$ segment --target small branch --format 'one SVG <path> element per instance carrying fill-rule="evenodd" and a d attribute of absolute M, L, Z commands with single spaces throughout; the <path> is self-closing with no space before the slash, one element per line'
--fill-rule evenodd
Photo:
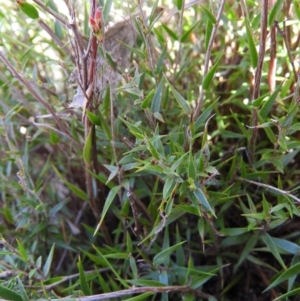
<path fill-rule="evenodd" d="M 185 285 L 181 286 L 173 286 L 151 287 L 135 287 L 128 289 L 118 291 L 109 293 L 105 293 L 91 296 L 79 297 L 76 298 L 77 301 L 96 301 L 114 299 L 129 295 L 145 293 L 145 292 L 158 293 L 182 292 L 190 292 L 202 298 L 207 299 L 212 296 L 208 294 L 201 292 L 192 290 L 189 286 Z M 40 299 L 40 301 L 50 301 L 45 299 L 44 299 Z"/>
<path fill-rule="evenodd" d="M 289 42 L 287 38 L 286 29 L 285 21 L 283 22 L 284 28 L 282 31 L 279 26 L 278 21 L 275 21 L 274 24 L 276 28 L 282 37 L 283 37 L 286 48 L 291 65 L 293 70 L 295 80 L 298 76 L 297 75 L 296 67 L 295 66 L 293 57 L 291 53 L 290 46 Z"/>
<path fill-rule="evenodd" d="M 258 62 L 255 74 L 255 80 L 252 101 L 258 98 L 260 94 L 260 88 L 262 72 L 262 69 L 265 57 L 266 40 L 267 32 L 268 5 L 268 0 L 263 0 L 262 6 L 261 21 L 261 29 L 260 38 L 259 55 Z M 249 143 L 250 159 L 252 163 L 254 159 L 255 147 L 258 134 L 258 129 L 254 127 Z M 252 126 L 256 127 L 258 122 L 258 116 L 257 109 L 253 107 L 252 116 Z"/>
<path fill-rule="evenodd" d="M 203 75 L 203 78 L 207 75 L 208 71 L 209 63 L 211 56 L 212 49 L 214 40 L 218 29 L 219 28 L 219 24 L 223 13 L 224 7 L 226 0 L 222 0 L 220 4 L 219 9 L 216 20 L 216 24 L 215 24 L 213 29 L 211 35 L 207 51 L 206 52 L 205 63 Z M 203 85 L 200 85 L 199 90 L 199 95 L 194 113 L 192 117 L 193 121 L 194 121 L 199 117 L 201 108 L 202 106 L 204 96 L 204 92 L 202 86 Z"/>
<path fill-rule="evenodd" d="M 276 27 L 273 25 L 271 28 L 270 37 L 271 41 L 270 42 L 270 60 L 268 74 L 268 79 L 269 89 L 271 93 L 274 92 L 276 85 L 276 68 L 277 64 L 276 49 Z"/>
<path fill-rule="evenodd" d="M 252 101 L 258 98 L 260 94 L 260 88 L 262 72 L 262 69 L 265 57 L 266 40 L 267 32 L 267 28 L 268 8 L 268 0 L 263 0 L 262 6 L 261 19 L 261 31 L 260 36 L 259 55 L 257 67 L 255 73 L 255 78 L 254 89 L 252 99 Z"/>
<path fill-rule="evenodd" d="M 179 39 L 181 40 L 183 32 L 183 17 L 185 5 L 185 0 L 183 0 L 183 5 L 181 11 L 180 9 L 179 20 L 179 29 L 178 27 L 179 33 Z M 182 43 L 180 40 L 179 46 L 179 48 L 176 54 L 175 63 L 175 68 L 174 66 L 175 74 L 177 73 L 177 69 L 179 65 L 182 55 Z"/>
<path fill-rule="evenodd" d="M 67 134 L 49 125 L 35 122 L 34 119 L 35 119 L 34 117 L 30 117 L 29 120 L 32 124 L 38 127 L 40 127 L 48 129 L 55 132 L 60 135 L 64 136 L 65 137 L 71 141 L 78 147 L 80 148 L 81 147 L 80 143 L 77 142 L 74 138 Z"/>
<path fill-rule="evenodd" d="M 47 11 L 50 14 L 56 19 L 58 20 L 68 28 L 70 27 L 69 23 L 60 15 L 54 11 L 48 6 L 47 6 L 42 2 L 39 0 L 33 0 L 35 3 L 41 7 L 43 11 Z"/>
<path fill-rule="evenodd" d="M 43 20 L 39 19 L 38 22 L 40 25 L 48 34 L 59 47 L 68 55 L 72 52 L 71 51 L 58 37 L 53 31 Z M 72 56 L 70 56 L 74 64 L 75 62 L 74 57 Z"/>
<path fill-rule="evenodd" d="M 285 191 L 267 184 L 257 182 L 243 178 L 239 177 L 238 177 L 235 179 L 244 182 L 246 182 L 252 184 L 269 189 L 286 196 L 290 197 L 296 201 L 300 203 L 300 199 L 295 196 L 288 191 Z"/>
<path fill-rule="evenodd" d="M 148 60 L 151 71 L 154 72 L 154 65 L 153 54 L 151 46 L 151 41 L 149 38 L 149 34 L 146 34 L 143 29 L 142 32 L 142 33 L 144 37 L 145 45 L 147 50 L 148 56 Z M 138 4 L 140 15 L 141 15 L 143 24 L 143 28 L 146 30 L 148 30 L 148 28 L 146 18 L 144 13 L 142 9 L 141 0 L 138 0 Z"/>
<path fill-rule="evenodd" d="M 39 94 L 29 81 L 25 79 L 25 77 L 20 75 L 20 74 L 11 64 L 7 59 L 1 51 L 0 53 L 0 58 L 14 77 L 18 79 L 37 100 L 46 108 L 53 117 L 56 123 L 62 132 L 64 132 L 68 136 L 67 131 L 65 127 L 58 117 L 53 109 Z"/>

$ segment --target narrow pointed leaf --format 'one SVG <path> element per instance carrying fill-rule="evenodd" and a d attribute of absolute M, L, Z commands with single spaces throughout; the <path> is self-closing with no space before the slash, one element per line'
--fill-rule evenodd
<path fill-rule="evenodd" d="M 194 191 L 193 192 L 194 196 L 196 197 L 200 204 L 201 204 L 216 217 L 216 216 L 212 208 L 209 203 L 204 194 L 200 188 L 198 188 Z"/>
<path fill-rule="evenodd" d="M 162 95 L 162 84 L 163 78 L 162 78 L 157 88 L 151 104 L 151 110 L 154 112 L 159 112 L 160 110 L 161 101 Z"/>
<path fill-rule="evenodd" d="M 110 0 L 106 0 L 104 4 L 103 11 L 103 16 L 104 22 L 105 24 L 108 20 L 109 15 L 111 10 L 112 2 L 114 1 Z"/>
<path fill-rule="evenodd" d="M 39 13 L 35 6 L 31 4 L 21 0 L 17 0 L 17 2 L 21 11 L 25 13 L 29 18 L 34 19 L 38 19 L 39 17 Z"/>
<path fill-rule="evenodd" d="M 91 292 L 89 287 L 87 281 L 80 257 L 79 256 L 79 260 L 77 264 L 79 272 L 79 277 L 80 281 L 81 289 L 85 296 L 87 296 L 91 295 Z"/>
<path fill-rule="evenodd" d="M 200 5 L 200 7 L 201 11 L 205 14 L 208 19 L 213 25 L 216 24 L 216 19 L 215 17 L 210 10 L 203 5 Z"/>
<path fill-rule="evenodd" d="M 100 221 L 97 226 L 96 231 L 95 229 L 94 236 L 97 233 L 100 228 L 107 213 L 114 199 L 118 192 L 119 192 L 120 186 L 114 186 L 110 191 L 106 199 L 102 212 Z"/>
<path fill-rule="evenodd" d="M 167 82 L 175 98 L 180 106 L 184 112 L 185 114 L 190 115 L 191 113 L 191 109 L 188 103 L 179 93 L 169 82 L 167 79 Z"/>
<path fill-rule="evenodd" d="M 49 274 L 53 258 L 54 252 L 55 244 L 53 244 L 50 251 L 44 266 L 43 269 L 44 278 L 45 276 L 46 278 Z"/>
<path fill-rule="evenodd" d="M 101 260 L 103 260 L 107 266 L 108 267 L 109 267 L 112 272 L 113 272 L 115 276 L 125 288 L 129 288 L 129 286 L 126 281 L 121 278 L 119 274 L 109 262 L 103 255 L 98 248 L 94 247 L 97 253 Z"/>
<path fill-rule="evenodd" d="M 22 282 L 18 276 L 17 279 L 17 280 L 20 293 L 22 297 L 22 300 L 25 301 L 30 301 L 26 291 Z"/>
<path fill-rule="evenodd" d="M 169 260 L 170 255 L 179 247 L 186 242 L 184 241 L 177 244 L 162 251 L 154 256 L 153 260 L 153 264 L 154 266 L 158 266 Z"/>
<path fill-rule="evenodd" d="M 300 263 L 297 263 L 289 268 L 285 271 L 277 278 L 266 288 L 264 292 L 265 292 L 273 288 L 284 281 L 285 281 L 294 276 L 299 274 L 300 267 Z"/>
<path fill-rule="evenodd" d="M 273 6 L 271 12 L 269 13 L 269 17 L 268 24 L 270 27 L 273 26 L 274 22 L 278 17 L 278 14 L 281 12 L 282 6 L 284 2 L 284 0 L 277 0 Z"/>
<path fill-rule="evenodd" d="M 202 85 L 203 89 L 205 90 L 209 88 L 211 81 L 212 81 L 215 74 L 220 61 L 222 57 L 222 55 L 220 55 L 219 58 L 218 58 L 216 63 L 211 68 L 206 75 L 203 80 Z"/>
<path fill-rule="evenodd" d="M 272 239 L 272 238 L 268 233 L 264 233 L 263 235 L 262 233 L 262 238 L 266 245 L 269 249 L 270 251 L 278 261 L 285 270 L 286 268 L 286 267 L 284 263 L 276 246 Z"/>
<path fill-rule="evenodd" d="M 258 60 L 258 56 L 256 48 L 252 34 L 250 26 L 247 19 L 246 21 L 245 19 L 246 30 L 248 42 L 248 44 L 251 60 L 253 69 L 254 68 L 256 68 Z"/>
<path fill-rule="evenodd" d="M 93 132 L 92 128 L 91 128 L 89 133 L 86 139 L 83 150 L 83 158 L 85 162 L 85 163 L 90 164 L 92 159 L 92 132 Z"/>
<path fill-rule="evenodd" d="M 22 296 L 14 291 L 5 287 L 1 285 L 0 286 L 0 297 L 1 297 L 7 300 L 12 301 L 23 301 Z"/>

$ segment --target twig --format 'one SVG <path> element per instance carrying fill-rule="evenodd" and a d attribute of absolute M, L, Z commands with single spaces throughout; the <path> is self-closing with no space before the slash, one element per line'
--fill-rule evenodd
<path fill-rule="evenodd" d="M 182 7 L 181 11 L 180 9 L 179 20 L 179 36 L 178 34 L 180 41 L 181 41 L 183 30 L 183 16 L 185 5 L 185 0 L 183 0 Z M 179 48 L 176 54 L 175 63 L 175 68 L 174 66 L 175 74 L 177 73 L 177 69 L 179 65 L 181 59 L 182 53 L 182 42 L 179 43 Z"/>
<path fill-rule="evenodd" d="M 262 6 L 261 19 L 261 29 L 260 38 L 259 55 L 257 67 L 255 73 L 255 80 L 253 93 L 252 100 L 253 101 L 259 97 L 260 93 L 260 86 L 262 73 L 262 69 L 264 61 L 266 44 L 267 29 L 268 7 L 268 0 L 263 0 Z M 254 106 L 252 113 L 252 124 L 255 128 L 253 129 L 251 137 L 249 141 L 249 146 L 251 163 L 254 159 L 256 141 L 258 134 L 258 129 L 256 128 L 258 121 L 258 115 L 257 110 Z"/>
<path fill-rule="evenodd" d="M 274 92 L 276 83 L 276 68 L 277 62 L 276 51 L 277 53 L 276 44 L 277 44 L 276 39 L 276 28 L 274 24 L 271 25 L 270 36 L 270 60 L 268 74 L 268 79 L 269 89 L 271 93 Z M 270 8 L 272 8 L 274 6 L 275 2 L 275 0 L 270 0 Z"/>
<path fill-rule="evenodd" d="M 284 27 L 282 31 L 279 26 L 278 21 L 275 21 L 274 24 L 276 28 L 282 37 L 283 37 L 286 48 L 288 55 L 293 71 L 295 79 L 297 78 L 297 73 L 296 68 L 294 62 L 294 60 L 292 56 L 289 43 L 287 38 L 286 31 L 286 27 L 285 22 L 284 20 L 283 25 Z"/>
<path fill-rule="evenodd" d="M 67 134 L 47 124 L 38 123 L 34 121 L 35 117 L 30 117 L 29 120 L 32 124 L 38 127 L 46 128 L 59 134 L 65 137 L 74 143 L 77 147 L 81 147 L 81 144 L 77 142 L 74 138 Z"/>
<path fill-rule="evenodd" d="M 220 4 L 219 9 L 216 20 L 216 23 L 212 31 L 205 58 L 205 63 L 203 75 L 203 78 L 207 75 L 208 71 L 209 63 L 211 56 L 212 49 L 214 40 L 215 37 L 218 29 L 221 18 L 223 13 L 224 7 L 226 0 L 222 0 Z M 204 92 L 202 86 L 203 85 L 200 85 L 199 90 L 199 95 L 194 113 L 192 117 L 193 121 L 194 121 L 199 117 L 201 108 L 202 106 L 204 96 Z"/>
<path fill-rule="evenodd" d="M 38 22 L 40 25 L 48 34 L 59 47 L 68 55 L 72 52 L 71 51 L 58 37 L 53 31 L 43 20 L 39 19 Z M 70 56 L 74 64 L 75 62 L 74 57 L 72 56 Z"/>
<path fill-rule="evenodd" d="M 190 292 L 195 294 L 196 295 L 205 299 L 207 299 L 212 296 L 208 294 L 199 291 L 195 291 L 190 288 L 189 286 L 185 285 L 181 286 L 173 286 L 151 287 L 136 287 L 128 289 L 113 292 L 109 293 L 105 293 L 91 296 L 79 297 L 76 298 L 77 301 L 96 301 L 114 299 L 129 295 L 145 293 L 145 292 L 156 293 L 182 292 Z M 48 301 L 50 300 L 44 299 L 40 299 L 40 301 Z M 61 299 L 62 301 L 65 299 Z"/>
<path fill-rule="evenodd" d="M 145 34 L 147 33 L 143 31 L 145 30 L 148 31 L 148 28 L 146 20 L 145 15 L 142 9 L 141 0 L 138 0 L 138 5 L 140 14 L 142 18 L 143 26 L 143 30 L 141 31 L 144 37 L 145 45 L 147 50 L 148 56 L 148 60 L 151 71 L 154 72 L 154 67 L 153 54 L 151 46 L 151 41 L 149 38 L 149 34 Z"/>
<path fill-rule="evenodd" d="M 269 189 L 286 196 L 290 197 L 296 201 L 300 203 L 300 199 L 295 196 L 288 191 L 285 191 L 267 184 L 261 183 L 254 181 L 239 177 L 237 177 L 236 180 L 237 180 L 250 183 L 251 184 L 258 185 L 256 186 L 263 187 Z"/>
<path fill-rule="evenodd" d="M 63 131 L 68 136 L 67 131 L 65 127 L 58 117 L 57 116 L 55 112 L 52 108 L 37 92 L 32 85 L 28 80 L 26 80 L 24 76 L 22 77 L 19 72 L 15 69 L 7 59 L 1 51 L 0 54 L 0 58 L 15 78 L 17 78 L 27 89 L 49 112 L 53 117 L 55 121 L 62 132 Z"/>
<path fill-rule="evenodd" d="M 65 25 L 68 29 L 70 26 L 70 25 L 67 20 L 66 20 L 59 14 L 54 11 L 48 6 L 47 6 L 42 2 L 39 0 L 32 0 L 44 10 L 42 11 L 46 11 L 50 14 L 55 18 Z"/>

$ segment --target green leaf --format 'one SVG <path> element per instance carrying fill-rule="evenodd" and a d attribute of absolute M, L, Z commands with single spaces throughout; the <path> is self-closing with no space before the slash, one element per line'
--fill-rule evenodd
<path fill-rule="evenodd" d="M 86 113 L 88 117 L 92 124 L 100 126 L 101 124 L 100 118 L 95 114 L 90 111 L 86 110 Z"/>
<path fill-rule="evenodd" d="M 212 14 L 210 10 L 203 5 L 200 5 L 200 7 L 201 11 L 205 14 L 207 18 L 213 25 L 216 24 L 216 19 L 214 15 Z"/>
<path fill-rule="evenodd" d="M 252 65 L 253 68 L 255 69 L 257 65 L 258 60 L 258 56 L 255 44 L 253 38 L 252 34 L 251 29 L 250 27 L 247 19 L 245 19 L 246 30 L 248 42 L 248 46 L 249 48 Z"/>
<path fill-rule="evenodd" d="M 144 52 L 140 50 L 135 47 L 133 47 L 129 45 L 128 45 L 120 40 L 118 40 L 118 44 L 119 43 L 124 46 L 124 47 L 128 49 L 133 53 L 140 57 L 140 58 L 145 59 L 147 58 L 147 56 Z"/>
<path fill-rule="evenodd" d="M 112 136 L 110 127 L 101 111 L 99 110 L 101 109 L 99 109 L 97 117 L 99 118 L 100 122 L 101 125 L 103 130 L 105 133 L 108 140 L 110 141 L 112 140 Z"/>
<path fill-rule="evenodd" d="M 88 296 L 92 294 L 88 285 L 85 273 L 83 269 L 82 263 L 80 258 L 80 256 L 77 264 L 79 272 L 79 276 L 81 288 L 82 291 L 85 296 Z"/>
<path fill-rule="evenodd" d="M 150 101 L 151 103 L 151 105 L 152 107 L 153 97 L 155 93 L 155 91 L 156 90 L 152 89 L 145 98 L 142 102 L 141 104 L 141 108 L 144 109 L 144 110 L 149 108 L 149 107 Z M 152 103 L 151 101 L 152 100 Z"/>
<path fill-rule="evenodd" d="M 216 217 L 216 216 L 212 208 L 209 203 L 204 194 L 200 188 L 198 188 L 194 191 L 193 192 L 194 196 L 196 197 L 200 204 L 202 204 L 207 210 L 211 212 L 214 217 Z"/>
<path fill-rule="evenodd" d="M 99 223 L 98 224 L 94 233 L 94 236 L 97 233 L 100 228 L 107 213 L 115 197 L 119 191 L 119 189 L 122 187 L 118 186 L 114 186 L 110 191 L 107 197 L 101 214 L 101 218 Z"/>
<path fill-rule="evenodd" d="M 53 168 L 55 172 L 58 176 L 67 186 L 72 192 L 84 201 L 88 200 L 87 199 L 87 195 L 86 192 L 85 192 L 71 183 L 65 180 L 65 179 L 59 172 L 53 164 L 52 167 Z"/>
<path fill-rule="evenodd" d="M 164 24 L 162 24 L 163 29 L 167 32 L 174 41 L 178 41 L 179 39 L 178 40 L 178 35 L 166 25 Z"/>
<path fill-rule="evenodd" d="M 290 278 L 296 276 L 294 275 L 299 275 L 300 265 L 300 263 L 297 263 L 286 270 L 275 279 L 263 292 L 265 292 L 273 288 L 284 281 L 288 280 Z"/>
<path fill-rule="evenodd" d="M 240 266 L 240 265 L 248 256 L 253 250 L 258 240 L 258 235 L 253 235 L 247 242 L 247 243 L 244 248 L 240 256 L 239 257 L 238 263 L 235 265 L 234 270 L 236 272 L 238 267 Z"/>
<path fill-rule="evenodd" d="M 163 78 L 162 78 L 157 88 L 154 96 L 152 100 L 151 106 L 151 110 L 154 112 L 159 112 L 160 110 L 161 101 L 162 95 L 162 88 Z"/>
<path fill-rule="evenodd" d="M 176 182 L 170 177 L 168 177 L 165 182 L 163 189 L 163 197 L 164 199 L 168 199 L 172 192 L 176 184 Z"/>
<path fill-rule="evenodd" d="M 204 90 L 208 89 L 213 78 L 217 69 L 219 63 L 222 57 L 222 53 L 217 60 L 217 61 L 211 68 L 206 75 L 203 80 L 202 85 L 202 86 Z"/>
<path fill-rule="evenodd" d="M 269 96 L 270 92 L 269 92 L 267 93 L 266 93 L 263 95 L 252 101 L 252 105 L 255 107 L 259 107 L 264 99 L 265 99 Z"/>
<path fill-rule="evenodd" d="M 103 260 L 107 267 L 109 267 L 112 272 L 113 272 L 115 276 L 125 288 L 129 288 L 129 286 L 125 280 L 124 280 L 120 277 L 120 273 L 115 270 L 114 268 L 109 262 L 103 255 L 99 249 L 94 246 L 94 250 L 95 249 L 97 253 L 100 258 L 101 259 Z"/>
<path fill-rule="evenodd" d="M 212 104 L 207 107 L 197 119 L 194 124 L 195 130 L 197 130 L 201 125 L 205 125 L 204 124 L 210 115 L 213 109 L 216 105 L 218 101 L 218 99 L 217 98 Z"/>
<path fill-rule="evenodd" d="M 126 301 L 142 301 L 149 300 L 149 298 L 148 297 L 153 295 L 155 293 L 153 292 L 147 292 L 142 294 L 141 294 L 137 296 L 126 299 L 123 300 Z M 155 288 L 152 289 L 155 290 Z M 149 289 L 151 289 L 150 287 Z"/>
<path fill-rule="evenodd" d="M 49 274 L 53 258 L 55 246 L 55 244 L 53 244 L 50 251 L 44 266 L 43 269 L 43 273 L 44 277 L 47 277 Z"/>
<path fill-rule="evenodd" d="M 269 18 L 268 23 L 269 27 L 272 27 L 274 24 L 275 19 L 277 19 L 278 14 L 281 12 L 282 6 L 284 2 L 284 0 L 277 0 L 275 4 L 273 6 L 270 13 L 269 14 Z"/>
<path fill-rule="evenodd" d="M 28 259 L 28 258 L 26 250 L 20 241 L 17 239 L 18 249 L 19 252 L 22 258 L 26 263 Z"/>
<path fill-rule="evenodd" d="M 129 130 L 136 138 L 141 139 L 143 140 L 145 137 L 143 131 L 135 125 L 132 124 L 125 120 L 119 116 L 119 120 L 120 119 L 125 123 Z"/>
<path fill-rule="evenodd" d="M 219 269 L 220 268 L 216 268 L 211 270 L 210 270 L 208 275 L 202 275 L 198 277 L 193 277 L 191 282 L 190 287 L 195 290 L 202 286 L 205 283 L 212 277 L 215 276 L 210 274 L 217 274 L 216 273 Z"/>
<path fill-rule="evenodd" d="M 180 11 L 183 7 L 183 0 L 176 0 L 176 5 L 178 10 Z"/>
<path fill-rule="evenodd" d="M 272 239 L 275 245 L 281 249 L 291 254 L 298 255 L 300 254 L 300 246 L 294 243 L 287 240 L 278 238 L 272 237 Z"/>
<path fill-rule="evenodd" d="M 14 290 L 9 289 L 1 285 L 0 286 L 0 297 L 1 297 L 7 300 L 12 301 L 23 301 L 22 296 L 14 291 Z"/>
<path fill-rule="evenodd" d="M 300 10 L 299 1 L 297 0 L 295 0 L 293 1 L 294 5 L 294 10 L 299 21 L 300 21 Z"/>
<path fill-rule="evenodd" d="M 201 20 L 199 20 L 199 21 L 195 23 L 192 27 L 183 34 L 180 40 L 183 44 L 186 40 L 190 35 L 190 34 L 195 28 L 196 27 L 201 23 Z"/>
<path fill-rule="evenodd" d="M 281 83 L 272 94 L 273 95 L 270 95 L 269 99 L 264 103 L 262 107 L 259 111 L 260 116 L 264 119 L 265 119 L 271 110 L 274 103 L 275 102 L 278 95 L 281 90 L 282 86 L 282 83 Z"/>
<path fill-rule="evenodd" d="M 270 251 L 278 261 L 285 270 L 286 268 L 286 267 L 284 263 L 276 246 L 271 236 L 267 233 L 263 233 L 262 236 L 261 236 L 266 245 L 269 249 Z"/>
<path fill-rule="evenodd" d="M 18 275 L 17 279 L 19 290 L 21 294 L 22 298 L 23 301 L 30 301 L 26 291 L 22 282 L 19 277 Z"/>
<path fill-rule="evenodd" d="M 150 140 L 151 139 L 146 138 L 147 147 L 150 152 L 152 156 L 158 160 L 160 160 L 161 156 Z"/>
<path fill-rule="evenodd" d="M 190 115 L 191 113 L 191 109 L 188 103 L 176 90 L 170 83 L 166 78 L 168 84 L 175 98 L 182 109 L 186 115 Z"/>
<path fill-rule="evenodd" d="M 106 0 L 104 4 L 103 11 L 103 17 L 104 23 L 105 25 L 108 20 L 111 9 L 112 3 L 114 1 L 110 0 Z"/>
<path fill-rule="evenodd" d="M 138 270 L 135 259 L 131 254 L 129 256 L 129 260 L 130 266 L 133 276 L 134 279 L 138 279 L 139 275 L 138 277 Z"/>
<path fill-rule="evenodd" d="M 153 26 L 158 19 L 161 15 L 161 13 L 157 14 L 157 8 L 159 0 L 156 0 L 155 3 L 154 3 L 151 5 L 152 7 L 149 19 L 149 27 L 147 28 L 149 31 L 147 31 L 147 35 L 150 32 L 151 32 Z"/>
<path fill-rule="evenodd" d="M 22 0 L 17 0 L 17 2 L 21 11 L 25 13 L 29 18 L 34 19 L 38 19 L 39 17 L 39 13 L 35 6 L 26 2 Z"/>
<path fill-rule="evenodd" d="M 196 171 L 195 166 L 196 166 L 192 152 L 192 148 L 189 152 L 188 169 L 188 177 L 195 180 L 196 178 Z"/>
<path fill-rule="evenodd" d="M 212 23 L 208 18 L 206 24 L 205 40 L 205 48 L 207 51 L 210 40 L 213 28 L 213 24 Z"/>
<path fill-rule="evenodd" d="M 153 261 L 153 265 L 157 267 L 158 266 L 161 264 L 162 264 L 169 260 L 170 255 L 179 247 L 187 241 L 183 241 L 160 252 L 154 256 Z"/>
<path fill-rule="evenodd" d="M 85 162 L 85 163 L 90 164 L 92 160 L 92 144 L 93 128 L 90 128 L 89 134 L 88 135 L 85 141 L 85 142 L 83 150 L 83 158 Z"/>
<path fill-rule="evenodd" d="M 141 279 L 127 280 L 128 284 L 129 283 L 136 286 L 144 286 L 151 287 L 149 286 L 153 287 L 157 286 L 158 287 L 162 287 L 166 286 L 162 283 L 158 281 L 154 280 L 143 279 L 139 278 Z"/>

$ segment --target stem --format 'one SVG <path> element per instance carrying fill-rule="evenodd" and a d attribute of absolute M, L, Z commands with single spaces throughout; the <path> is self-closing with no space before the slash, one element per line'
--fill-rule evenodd
<path fill-rule="evenodd" d="M 267 184 L 257 182 L 243 178 L 239 177 L 238 177 L 235 179 L 244 182 L 246 182 L 252 184 L 269 189 L 286 196 L 290 197 L 295 200 L 299 203 L 300 203 L 300 199 L 295 196 L 288 191 L 285 191 Z"/>
<path fill-rule="evenodd" d="M 14 77 L 18 79 L 20 83 L 22 83 L 33 96 L 46 108 L 53 117 L 57 125 L 64 134 L 68 136 L 72 139 L 69 135 L 64 125 L 58 117 L 53 109 L 42 97 L 32 85 L 29 81 L 25 79 L 25 76 L 21 76 L 19 72 L 15 69 L 7 59 L 1 51 L 0 54 L 0 58 Z"/>
<path fill-rule="evenodd" d="M 262 73 L 262 69 L 265 57 L 266 40 L 267 32 L 268 5 L 268 0 L 263 0 L 262 6 L 261 19 L 261 29 L 260 38 L 259 55 L 258 64 L 255 73 L 255 79 L 252 100 L 253 101 L 259 97 L 260 93 L 260 88 Z M 252 163 L 254 159 L 255 147 L 258 134 L 258 130 L 257 126 L 258 122 L 258 113 L 256 108 L 253 108 L 252 115 L 252 125 L 254 128 L 249 143 L 250 155 L 250 159 Z"/>
<path fill-rule="evenodd" d="M 216 20 L 216 23 L 212 31 L 207 51 L 206 52 L 205 63 L 203 77 L 204 79 L 208 72 L 209 63 L 210 61 L 213 44 L 219 25 L 223 12 L 226 0 L 222 0 L 219 9 Z M 199 90 L 199 96 L 197 102 L 197 103 L 194 114 L 193 113 L 192 120 L 194 121 L 199 117 L 204 97 L 204 92 L 202 86 L 203 85 L 200 85 Z"/>

